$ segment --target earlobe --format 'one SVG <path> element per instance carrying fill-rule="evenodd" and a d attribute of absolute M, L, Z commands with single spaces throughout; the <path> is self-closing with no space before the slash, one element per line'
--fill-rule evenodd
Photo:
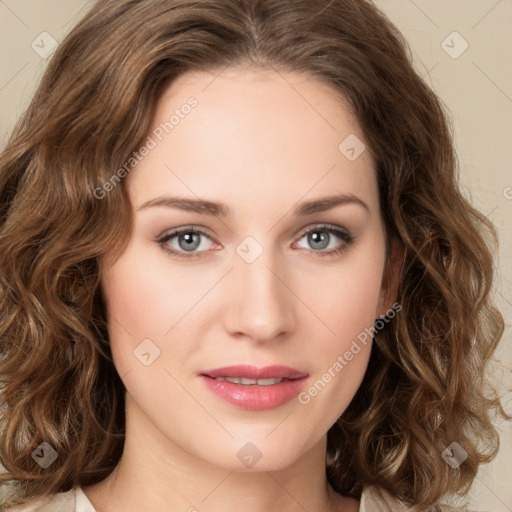
<path fill-rule="evenodd" d="M 402 273 L 405 262 L 406 254 L 406 247 L 397 239 L 393 239 L 391 242 L 391 254 L 384 270 L 382 281 L 379 305 L 377 312 L 378 316 L 383 317 L 397 300 L 399 283 L 402 277 Z"/>

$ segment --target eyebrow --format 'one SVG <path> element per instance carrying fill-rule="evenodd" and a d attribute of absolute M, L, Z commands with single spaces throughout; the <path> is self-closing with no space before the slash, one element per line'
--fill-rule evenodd
<path fill-rule="evenodd" d="M 228 206 L 222 203 L 208 200 L 166 196 L 161 196 L 145 202 L 136 209 L 138 211 L 154 207 L 169 207 L 211 216 L 216 217 L 226 217 L 230 215 L 230 210 Z M 370 209 L 364 201 L 352 194 L 342 194 L 317 199 L 298 204 L 293 210 L 293 215 L 298 216 L 305 216 L 329 210 L 337 206 L 352 204 L 361 206 L 370 214 Z"/>

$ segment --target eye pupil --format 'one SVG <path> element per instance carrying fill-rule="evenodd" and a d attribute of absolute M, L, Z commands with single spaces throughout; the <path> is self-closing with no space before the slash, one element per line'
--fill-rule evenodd
<path fill-rule="evenodd" d="M 178 238 L 179 242 L 180 248 L 186 251 L 190 250 L 194 250 L 198 247 L 200 242 L 199 237 L 200 239 L 200 234 L 196 233 L 189 232 L 180 234 Z M 181 242 L 182 240 L 186 240 L 187 245 L 183 246 Z M 194 237 L 196 237 L 195 244 L 194 241 Z"/>
<path fill-rule="evenodd" d="M 316 249 L 323 249 L 328 246 L 329 234 L 324 231 L 315 231 L 310 233 L 308 237 L 309 238 L 308 242 Z M 319 246 L 315 244 L 321 245 Z"/>

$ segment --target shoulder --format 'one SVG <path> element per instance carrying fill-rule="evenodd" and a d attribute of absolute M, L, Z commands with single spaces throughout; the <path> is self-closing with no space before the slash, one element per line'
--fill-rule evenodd
<path fill-rule="evenodd" d="M 393 496 L 383 488 L 375 485 L 367 485 L 363 487 L 363 491 L 361 496 L 359 512 L 407 512 L 409 509 L 407 505 Z M 438 503 L 423 512 L 473 512 L 468 509 L 456 507 L 441 503 Z"/>
<path fill-rule="evenodd" d="M 83 509 L 77 508 L 77 489 L 74 488 L 69 491 L 56 494 L 48 498 L 44 499 L 41 498 L 31 502 L 30 504 L 18 505 L 0 510 L 2 512 L 83 512 L 87 512 L 88 509 Z"/>

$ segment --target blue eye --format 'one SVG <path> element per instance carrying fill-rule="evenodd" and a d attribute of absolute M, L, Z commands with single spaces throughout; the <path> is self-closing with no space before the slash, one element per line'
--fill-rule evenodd
<path fill-rule="evenodd" d="M 312 252 L 317 256 L 322 257 L 335 255 L 343 253 L 356 238 L 347 231 L 330 225 L 320 225 L 314 227 L 303 233 L 299 240 L 307 237 L 307 242 L 312 248 Z M 197 251 L 201 246 L 201 238 L 204 237 L 212 241 L 210 236 L 202 230 L 191 227 L 184 227 L 173 231 L 157 240 L 157 242 L 162 248 L 166 252 L 181 259 L 191 259 L 201 257 L 202 253 L 207 252 L 207 249 Z M 326 251 L 334 237 L 342 241 L 342 242 Z M 176 243 L 171 243 L 174 239 Z"/>
<path fill-rule="evenodd" d="M 180 258 L 186 259 L 195 258 L 199 256 L 198 252 L 194 252 L 201 244 L 201 237 L 211 238 L 203 231 L 195 228 L 187 227 L 174 230 L 157 241 L 165 251 Z M 178 249 L 172 247 L 170 243 L 172 239 L 177 239 Z"/>
<path fill-rule="evenodd" d="M 330 225 L 321 225 L 310 229 L 302 235 L 301 240 L 307 237 L 307 242 L 314 250 L 315 255 L 322 257 L 339 254 L 345 251 L 354 242 L 355 237 L 347 231 Z M 333 238 L 334 237 L 342 240 L 342 243 L 327 251 L 323 250 L 329 247 L 329 245 Z"/>

